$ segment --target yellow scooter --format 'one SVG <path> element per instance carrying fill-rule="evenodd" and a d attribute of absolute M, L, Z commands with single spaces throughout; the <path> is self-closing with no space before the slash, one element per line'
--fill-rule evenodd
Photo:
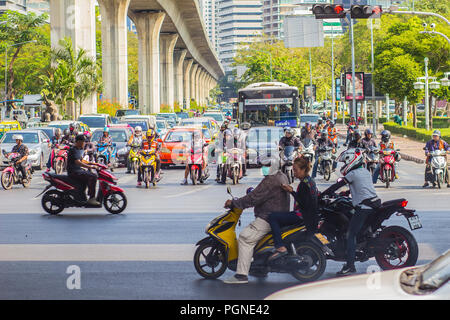
<path fill-rule="evenodd" d="M 157 166 L 156 158 L 156 154 L 154 149 L 150 149 L 148 150 L 141 150 L 140 153 L 140 168 L 142 176 L 142 179 L 145 184 L 146 189 L 147 187 L 148 189 L 151 182 L 155 187 L 157 182 L 156 175 L 156 164 Z"/>
<path fill-rule="evenodd" d="M 136 174 L 139 168 L 139 156 L 140 144 L 134 144 L 136 143 L 132 144 L 129 152 L 129 156 L 128 160 L 130 165 L 130 170 L 128 170 L 133 172 L 133 174 Z"/>
<path fill-rule="evenodd" d="M 326 254 L 332 254 L 331 250 L 326 246 L 329 242 L 322 234 L 318 233 L 307 240 L 305 227 L 303 223 L 282 228 L 282 237 L 288 249 L 288 255 L 269 261 L 267 260 L 275 251 L 272 233 L 268 234 L 258 242 L 254 250 L 253 259 L 250 269 L 250 275 L 257 277 L 265 277 L 269 272 L 290 273 L 298 280 L 302 282 L 316 281 L 324 273 L 326 266 Z M 208 236 L 196 244 L 197 248 L 194 255 L 194 265 L 197 272 L 206 279 L 217 279 L 228 269 L 236 272 L 238 256 L 238 243 L 235 229 L 240 220 L 243 209 L 233 208 L 215 218 L 208 224 L 205 231 Z M 226 191 L 232 196 L 230 186 Z"/>

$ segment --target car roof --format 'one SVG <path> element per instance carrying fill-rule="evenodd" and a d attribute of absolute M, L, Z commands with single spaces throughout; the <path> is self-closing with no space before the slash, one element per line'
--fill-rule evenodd
<path fill-rule="evenodd" d="M 110 115 L 107 114 L 82 114 L 84 115 L 80 115 L 80 117 L 106 117 Z"/>
<path fill-rule="evenodd" d="M 177 126 L 172 128 L 168 131 L 191 131 L 200 130 L 201 128 L 185 126 Z"/>

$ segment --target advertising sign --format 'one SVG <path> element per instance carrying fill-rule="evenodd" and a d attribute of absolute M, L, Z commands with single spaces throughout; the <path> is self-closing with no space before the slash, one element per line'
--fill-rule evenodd
<path fill-rule="evenodd" d="M 293 103 L 293 99 L 291 98 L 272 98 L 270 99 L 245 99 L 245 104 L 246 106 L 257 105 L 266 105 L 285 104 L 291 104 Z"/>
<path fill-rule="evenodd" d="M 364 73 L 362 72 L 355 72 L 355 100 L 359 101 L 364 100 Z M 352 101 L 353 97 L 352 74 L 351 72 L 346 72 L 345 76 L 346 80 L 345 99 L 347 101 Z"/>
<path fill-rule="evenodd" d="M 297 120 L 293 119 L 288 119 L 290 120 L 283 120 L 275 121 L 275 126 L 280 127 L 287 127 L 285 126 L 292 127 L 297 127 Z"/>
<path fill-rule="evenodd" d="M 311 98 L 313 98 L 314 102 L 316 99 L 316 85 L 312 85 L 312 91 L 311 88 L 309 85 L 305 85 L 304 88 L 304 97 L 305 101 L 310 101 Z"/>

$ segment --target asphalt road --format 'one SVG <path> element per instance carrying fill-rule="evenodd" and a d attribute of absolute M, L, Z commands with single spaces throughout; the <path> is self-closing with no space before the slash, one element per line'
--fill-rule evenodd
<path fill-rule="evenodd" d="M 148 190 L 136 187 L 136 176 L 124 174 L 124 169 L 118 169 L 115 173 L 119 178 L 119 185 L 125 189 L 129 205 L 122 215 L 110 215 L 103 209 L 68 209 L 58 216 L 48 216 L 41 207 L 40 200 L 34 198 L 46 185 L 40 174 L 36 173 L 29 190 L 17 185 L 10 191 L 0 190 L 0 299 L 237 299 L 261 299 L 278 290 L 299 284 L 292 276 L 285 274 L 271 274 L 265 279 L 250 278 L 249 285 L 231 286 L 223 284 L 221 280 L 205 280 L 196 273 L 192 260 L 196 242 L 204 237 L 204 228 L 211 219 L 224 212 L 223 205 L 228 198 L 225 185 L 217 185 L 211 177 L 204 186 L 180 185 L 183 169 L 166 169 L 159 185 Z M 416 209 L 424 228 L 412 232 L 419 243 L 419 264 L 426 263 L 448 249 L 450 240 L 448 206 L 450 188 L 422 190 L 424 166 L 401 160 L 399 168 L 400 180 L 394 182 L 391 189 L 387 190 L 379 183 L 377 190 L 384 201 L 403 197 L 409 200 L 408 207 Z M 235 196 L 244 195 L 247 188 L 258 184 L 262 177 L 259 169 L 250 169 L 249 176 L 241 180 L 241 184 L 231 187 Z M 321 279 L 333 278 L 343 263 L 328 261 L 326 272 Z M 71 280 L 72 267 L 80 271 L 80 289 L 68 289 L 67 282 Z M 357 264 L 358 273 L 363 273 L 377 262 L 371 260 Z M 393 217 L 387 224 L 396 224 L 409 228 L 404 217 Z M 253 219 L 252 210 L 246 210 L 243 215 L 241 228 Z M 324 190 L 330 184 L 319 177 L 316 181 L 320 190 Z M 233 271 L 227 271 L 220 279 L 231 276 Z M 333 175 L 332 180 L 336 180 L 337 176 Z"/>

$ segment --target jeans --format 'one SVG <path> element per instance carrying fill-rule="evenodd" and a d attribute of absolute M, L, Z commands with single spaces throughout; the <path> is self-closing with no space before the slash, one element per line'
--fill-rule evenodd
<path fill-rule="evenodd" d="M 97 176 L 96 174 L 85 170 L 80 170 L 73 172 L 69 173 L 69 176 L 75 180 L 76 180 L 88 186 L 88 194 L 90 198 L 94 198 L 96 189 Z"/>
<path fill-rule="evenodd" d="M 269 215 L 269 223 L 271 227 L 274 241 L 275 248 L 279 248 L 285 245 L 282 239 L 281 228 L 284 226 L 292 225 L 302 221 L 302 219 L 293 212 L 274 212 Z"/>
<path fill-rule="evenodd" d="M 356 211 L 350 222 L 348 231 L 347 246 L 347 266 L 351 267 L 354 266 L 355 259 L 356 245 L 356 240 L 357 236 L 364 224 L 367 218 L 372 211 L 372 209 L 361 209 L 360 207 L 356 207 Z"/>

